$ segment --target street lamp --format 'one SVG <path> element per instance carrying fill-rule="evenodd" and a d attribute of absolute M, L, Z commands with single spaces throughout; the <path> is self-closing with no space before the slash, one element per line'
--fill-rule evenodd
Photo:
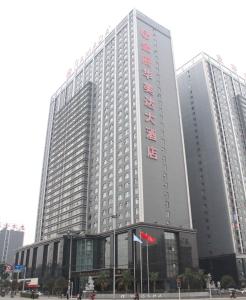
<path fill-rule="evenodd" d="M 119 215 L 115 214 L 110 217 L 113 219 L 113 243 L 114 253 L 113 270 L 113 296 L 115 300 L 115 289 L 116 281 L 115 283 L 116 267 L 116 231 L 115 233 L 116 229 L 116 220 L 118 216 Z"/>
<path fill-rule="evenodd" d="M 25 284 L 26 278 L 26 266 L 24 266 L 24 274 L 22 288 L 23 293 L 24 291 Z"/>
<path fill-rule="evenodd" d="M 67 232 L 63 233 L 64 238 L 65 237 L 69 237 L 70 238 L 69 251 L 69 258 L 68 275 L 68 282 L 67 295 L 71 298 L 72 291 L 71 286 L 71 272 L 72 256 L 72 245 L 73 235 L 75 234 L 79 235 L 77 234 L 83 233 L 79 231 L 74 231 L 68 230 Z"/>
<path fill-rule="evenodd" d="M 210 273 L 208 273 L 207 277 L 208 281 L 209 295 L 210 298 L 212 298 L 211 287 L 211 283 L 212 277 Z"/>
<path fill-rule="evenodd" d="M 69 235 L 70 239 L 70 243 L 69 258 L 68 276 L 68 285 L 67 294 L 70 299 L 71 297 L 71 267 L 72 251 L 72 235 L 71 231 L 68 231 L 67 234 L 68 237 Z"/>
<path fill-rule="evenodd" d="M 75 231 L 69 230 L 65 232 L 60 232 L 60 234 L 63 234 L 63 237 L 70 237 L 69 254 L 69 258 L 68 275 L 68 285 L 67 294 L 70 299 L 72 295 L 71 282 L 71 274 L 72 256 L 72 244 L 73 236 L 76 235 L 80 235 L 80 234 L 84 236 L 85 238 L 85 232 L 83 231 Z"/>

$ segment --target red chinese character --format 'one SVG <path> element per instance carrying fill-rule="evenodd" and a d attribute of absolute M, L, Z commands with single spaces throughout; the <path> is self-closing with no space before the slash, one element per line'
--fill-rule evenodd
<path fill-rule="evenodd" d="M 147 94 L 153 95 L 153 86 L 151 84 L 145 83 L 144 84 L 144 92 L 149 93 Z"/>
<path fill-rule="evenodd" d="M 149 40 L 151 34 L 146 30 L 142 29 L 144 30 L 141 30 L 141 35 L 144 39 Z"/>
<path fill-rule="evenodd" d="M 157 149 L 156 148 L 152 146 L 148 146 L 148 156 L 149 158 L 157 160 L 158 156 L 157 158 Z"/>
<path fill-rule="evenodd" d="M 143 60 L 142 58 L 143 62 L 143 64 L 146 65 L 150 66 L 151 64 L 151 58 L 149 57 L 143 56 Z"/>
<path fill-rule="evenodd" d="M 153 114 L 151 113 L 153 112 L 147 112 L 146 114 L 145 112 L 146 119 L 145 117 L 145 122 L 149 122 L 154 125 L 155 124 L 154 121 L 155 118 Z"/>
<path fill-rule="evenodd" d="M 142 46 L 142 50 L 148 53 L 152 52 L 151 51 L 151 48 L 149 44 L 145 43 L 143 43 Z"/>
<path fill-rule="evenodd" d="M 152 73 L 150 69 L 144 69 L 144 74 L 143 74 L 146 78 L 147 80 L 152 79 Z"/>
<path fill-rule="evenodd" d="M 152 96 L 145 96 L 144 105 L 150 109 L 152 109 L 153 111 L 155 103 Z"/>
<path fill-rule="evenodd" d="M 156 136 L 157 138 L 156 131 L 154 128 L 146 128 L 146 130 L 147 136 L 146 134 L 147 139 L 154 141 L 156 141 Z"/>

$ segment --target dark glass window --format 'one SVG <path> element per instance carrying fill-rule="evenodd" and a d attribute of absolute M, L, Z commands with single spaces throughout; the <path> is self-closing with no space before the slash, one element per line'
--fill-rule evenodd
<path fill-rule="evenodd" d="M 26 260 L 25 264 L 28 269 L 29 264 L 30 250 L 29 248 L 26 253 Z"/>
<path fill-rule="evenodd" d="M 104 256 L 105 262 L 105 268 L 109 268 L 110 266 L 110 237 L 106 237 L 108 238 L 105 238 Z"/>
<path fill-rule="evenodd" d="M 35 275 L 36 268 L 37 256 L 38 249 L 37 247 L 33 249 L 33 253 L 32 266 L 32 272 L 31 276 L 34 277 Z"/>
<path fill-rule="evenodd" d="M 57 264 L 58 252 L 58 248 L 59 242 L 55 242 L 54 245 L 53 255 L 53 259 L 52 264 L 55 265 Z"/>
<path fill-rule="evenodd" d="M 167 273 L 167 277 L 172 278 L 170 277 L 175 277 L 177 276 L 179 271 L 178 268 L 178 253 L 177 242 L 177 238 L 175 233 L 168 232 L 164 232 L 165 244 L 166 259 Z"/>
<path fill-rule="evenodd" d="M 17 252 L 16 255 L 15 260 L 15 264 L 18 264 L 19 256 L 19 252 Z"/>
<path fill-rule="evenodd" d="M 123 269 L 127 269 L 128 267 L 128 233 L 122 233 L 124 234 L 119 234 L 117 237 L 118 245 L 117 250 L 118 264 L 118 268 Z"/>
<path fill-rule="evenodd" d="M 46 273 L 45 272 L 46 267 L 47 263 L 48 251 L 48 244 L 46 245 L 44 245 L 43 257 L 42 262 L 42 274 Z"/>
<path fill-rule="evenodd" d="M 21 257 L 20 264 L 23 265 L 24 261 L 24 251 L 21 252 Z"/>

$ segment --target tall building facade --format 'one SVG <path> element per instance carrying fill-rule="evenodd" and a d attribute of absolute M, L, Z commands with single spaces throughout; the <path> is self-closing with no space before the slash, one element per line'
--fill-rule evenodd
<path fill-rule="evenodd" d="M 134 9 L 123 21 L 98 44 L 94 48 L 57 92 L 53 96 L 51 100 L 43 167 L 36 231 L 36 242 L 56 237 L 62 232 L 69 230 L 83 231 L 92 234 L 98 234 L 140 222 L 155 223 L 188 229 L 192 229 L 192 225 L 179 103 L 177 96 L 170 32 L 160 25 Z"/>
<path fill-rule="evenodd" d="M 7 224 L 1 229 L 0 230 L 0 262 L 3 262 L 9 264 L 13 264 L 15 260 L 15 254 L 17 249 L 23 246 L 24 232 L 23 227 L 18 228 L 16 225 L 10 226 Z"/>
<path fill-rule="evenodd" d="M 245 127 L 246 116 L 245 112 L 246 104 L 246 82 L 235 73 L 204 53 L 199 55 L 178 70 L 178 84 L 181 106 L 186 150 L 192 212 L 194 228 L 197 228 L 199 257 L 201 266 L 212 271 L 219 281 L 221 275 L 230 274 L 237 280 L 245 281 L 246 277 L 246 150 Z"/>
<path fill-rule="evenodd" d="M 84 289 L 90 275 L 96 280 L 102 271 L 107 278 L 107 291 L 118 291 L 122 288 L 117 283 L 125 270 L 131 273 L 134 283 L 131 287 L 131 291 L 150 292 L 149 276 L 151 271 L 158 273 L 157 285 L 160 290 L 176 289 L 176 276 L 184 271 L 186 267 L 198 267 L 196 243 L 196 232 L 192 228 L 189 194 L 185 160 L 180 109 L 177 94 L 170 35 L 169 31 L 134 9 L 120 23 L 112 32 L 108 33 L 105 37 L 83 61 L 51 99 L 37 219 L 35 244 L 18 249 L 14 263 L 26 265 L 26 277 L 38 277 L 40 286 L 45 286 L 47 278 L 58 278 L 62 276 L 73 282 L 73 291 L 77 293 Z M 145 241 L 141 246 L 135 242 L 133 236 L 150 235 L 155 242 L 150 245 Z"/>

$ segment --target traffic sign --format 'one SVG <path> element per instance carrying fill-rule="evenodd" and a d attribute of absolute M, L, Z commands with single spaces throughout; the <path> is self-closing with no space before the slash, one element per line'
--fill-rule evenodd
<path fill-rule="evenodd" d="M 14 272 L 18 272 L 16 273 L 21 272 L 25 269 L 25 266 L 24 265 L 16 264 L 14 267 Z"/>

